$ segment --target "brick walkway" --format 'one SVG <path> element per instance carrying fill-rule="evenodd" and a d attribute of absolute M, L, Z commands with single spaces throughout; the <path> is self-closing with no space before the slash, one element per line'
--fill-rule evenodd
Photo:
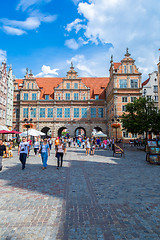
<path fill-rule="evenodd" d="M 26 168 L 23 172 L 15 150 L 13 159 L 5 159 L 3 163 L 4 168 L 0 175 L 0 240 L 6 240 L 13 239 L 54 240 L 77 239 L 82 240 L 86 239 L 93 240 L 127 239 L 148 240 L 160 239 L 160 166 L 156 166 L 150 165 L 145 162 L 145 153 L 141 151 L 126 151 L 126 158 L 112 157 L 112 153 L 108 151 L 97 150 L 95 156 L 85 156 L 84 150 L 71 148 L 65 157 L 64 167 L 56 171 L 56 160 L 53 152 L 48 162 L 49 166 L 46 170 L 42 170 L 41 162 L 41 158 L 32 156 L 28 160 Z"/>

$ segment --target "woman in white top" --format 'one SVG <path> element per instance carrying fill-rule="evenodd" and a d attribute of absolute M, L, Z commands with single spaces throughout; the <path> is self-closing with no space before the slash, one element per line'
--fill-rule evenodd
<path fill-rule="evenodd" d="M 87 137 L 86 146 L 86 155 L 89 155 L 91 146 L 90 143 L 89 137 L 88 139 Z"/>
<path fill-rule="evenodd" d="M 34 152 L 36 156 L 37 154 L 37 153 L 39 149 L 40 146 L 38 141 L 36 137 L 35 139 L 34 146 Z"/>
<path fill-rule="evenodd" d="M 59 169 L 59 161 L 61 160 L 60 168 L 61 166 L 62 168 L 63 160 L 64 150 L 64 146 L 61 139 L 60 138 L 59 143 L 56 148 L 56 152 L 57 162 L 57 169 Z"/>

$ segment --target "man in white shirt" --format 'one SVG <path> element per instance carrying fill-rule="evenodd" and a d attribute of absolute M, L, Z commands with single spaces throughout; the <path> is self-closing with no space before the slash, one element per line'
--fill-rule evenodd
<path fill-rule="evenodd" d="M 22 141 L 19 146 L 18 151 L 19 158 L 22 164 L 22 170 L 26 169 L 25 168 L 26 161 L 27 155 L 29 158 L 29 144 L 26 140 L 26 137 L 24 137 L 23 136 Z"/>

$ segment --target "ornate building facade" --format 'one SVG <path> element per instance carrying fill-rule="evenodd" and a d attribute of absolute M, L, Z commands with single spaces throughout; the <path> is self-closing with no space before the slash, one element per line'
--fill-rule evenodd
<path fill-rule="evenodd" d="M 2 64 L 0 68 L 0 125 L 5 126 L 6 126 L 6 118 L 7 102 L 7 66 L 5 61 L 3 62 L 2 63 Z"/>
<path fill-rule="evenodd" d="M 65 128 L 69 131 L 70 136 L 74 136 L 83 133 L 89 137 L 94 129 L 100 130 L 107 134 L 110 137 L 115 137 L 115 132 L 111 127 L 111 123 L 119 118 L 125 111 L 125 106 L 128 102 L 132 102 L 141 95 L 141 74 L 136 67 L 135 62 L 130 56 L 128 49 L 122 62 L 114 63 L 111 58 L 110 75 L 111 76 L 102 78 L 79 77 L 72 64 L 65 78 L 34 78 L 34 77 L 31 71 L 29 75 L 27 70 L 25 78 L 23 79 L 16 79 L 14 83 L 14 104 L 13 125 L 15 130 L 23 131 L 27 130 L 23 126 L 26 119 L 30 120 L 31 118 L 36 129 L 51 135 L 53 137 L 60 135 Z M 118 137 L 130 138 L 135 137 L 125 132 L 119 129 Z"/>
<path fill-rule="evenodd" d="M 28 74 L 28 69 L 24 79 L 17 79 L 14 83 L 14 108 L 13 121 L 14 129 L 21 131 L 27 130 L 23 127 L 25 119 L 31 119 L 36 129 L 44 132 L 53 137 L 60 135 L 63 130 L 67 129 L 71 137 L 82 133 L 88 136 L 92 133 L 93 129 L 101 130 L 106 133 L 106 98 L 105 100 L 106 92 L 106 87 L 108 84 L 109 78 L 79 78 L 72 64 L 65 78 L 34 78 L 32 73 Z"/>
<path fill-rule="evenodd" d="M 126 108 L 126 104 L 130 102 L 134 102 L 135 99 L 140 97 L 142 95 L 141 78 L 141 74 L 135 64 L 135 59 L 134 61 L 127 49 L 125 56 L 122 60 L 121 62 L 113 62 L 113 57 L 111 57 L 110 76 L 110 80 L 108 85 L 106 89 L 106 93 L 107 111 L 106 110 L 107 118 L 107 134 L 111 137 L 116 137 L 116 130 L 110 126 L 115 122 L 120 122 L 121 117 L 124 112 L 125 114 Z M 118 138 L 128 139 L 132 139 L 138 137 L 136 136 L 138 135 L 129 133 L 123 130 L 122 126 L 118 129 L 117 130 Z"/>

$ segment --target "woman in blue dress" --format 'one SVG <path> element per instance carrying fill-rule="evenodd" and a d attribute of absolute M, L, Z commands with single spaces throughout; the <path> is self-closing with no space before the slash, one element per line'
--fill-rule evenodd
<path fill-rule="evenodd" d="M 43 170 L 47 168 L 47 164 L 48 156 L 50 156 L 50 150 L 48 142 L 47 144 L 47 139 L 44 139 L 44 140 L 40 148 L 41 158 L 42 158 L 43 168 L 42 167 Z"/>

